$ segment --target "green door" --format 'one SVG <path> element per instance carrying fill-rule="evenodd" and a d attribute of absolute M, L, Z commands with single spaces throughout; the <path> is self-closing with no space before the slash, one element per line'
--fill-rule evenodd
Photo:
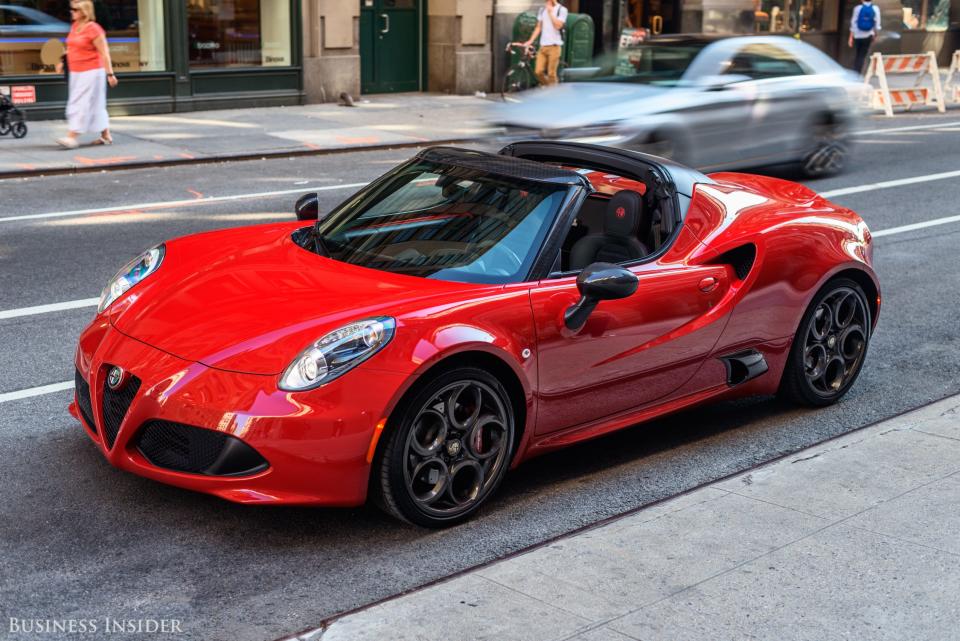
<path fill-rule="evenodd" d="M 421 36 L 421 12 L 422 0 L 361 0 L 360 31 L 361 81 L 362 93 L 373 93 L 415 91 L 420 90 Z"/>

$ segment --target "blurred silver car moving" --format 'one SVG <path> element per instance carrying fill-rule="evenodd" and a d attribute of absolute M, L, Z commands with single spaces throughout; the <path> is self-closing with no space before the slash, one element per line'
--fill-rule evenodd
<path fill-rule="evenodd" d="M 627 148 L 668 157 L 703 170 L 729 169 L 798 162 L 806 175 L 813 177 L 841 172 L 849 153 L 848 134 L 856 122 L 863 85 L 859 77 L 811 46 L 792 38 L 771 36 L 721 37 L 673 35 L 655 37 L 620 51 L 615 59 L 604 61 L 598 67 L 566 70 L 563 84 L 547 89 L 537 89 L 508 96 L 508 101 L 494 109 L 493 123 L 505 141 L 536 138 L 572 140 Z"/>

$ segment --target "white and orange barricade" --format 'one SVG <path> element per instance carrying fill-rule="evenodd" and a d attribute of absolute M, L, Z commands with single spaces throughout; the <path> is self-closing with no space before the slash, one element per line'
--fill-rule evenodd
<path fill-rule="evenodd" d="M 945 93 L 952 102 L 960 104 L 960 50 L 956 50 L 953 54 L 950 67 L 946 79 L 944 86 Z"/>
<path fill-rule="evenodd" d="M 936 106 L 940 112 L 945 112 L 944 96 L 935 54 L 931 51 L 921 54 L 883 55 L 879 52 L 871 55 L 864 81 L 867 86 L 866 97 L 871 108 L 883 110 L 887 116 L 892 117 L 894 108 L 904 108 L 909 109 L 916 105 Z M 918 76 L 912 88 L 890 88 L 887 79 L 888 75 L 909 75 Z M 921 82 L 929 76 L 932 86 L 921 86 Z M 878 81 L 879 87 L 875 87 L 872 83 L 874 76 Z"/>

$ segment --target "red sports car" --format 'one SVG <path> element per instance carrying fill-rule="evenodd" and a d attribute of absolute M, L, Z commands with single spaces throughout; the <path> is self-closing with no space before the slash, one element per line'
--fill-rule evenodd
<path fill-rule="evenodd" d="M 728 172 L 708 176 L 651 155 L 573 143 L 527 142 L 510 145 L 497 154 L 442 147 L 429 149 L 374 181 L 321 219 L 224 230 L 179 238 L 150 249 L 121 270 L 103 292 L 97 316 L 81 335 L 76 356 L 76 397 L 70 409 L 112 465 L 153 479 L 243 503 L 352 506 L 374 497 L 390 514 L 424 526 L 445 526 L 465 520 L 491 496 L 509 469 L 530 457 L 710 400 L 774 393 L 813 407 L 833 403 L 845 394 L 861 371 L 880 305 L 879 285 L 871 265 L 871 235 L 862 219 L 796 183 Z M 301 218 L 316 217 L 316 197 L 301 199 Z"/>

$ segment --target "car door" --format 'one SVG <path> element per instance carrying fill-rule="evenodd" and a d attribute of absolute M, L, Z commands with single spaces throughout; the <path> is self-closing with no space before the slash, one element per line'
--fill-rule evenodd
<path fill-rule="evenodd" d="M 757 43 L 746 46 L 739 55 L 749 60 L 752 89 L 755 93 L 755 102 L 751 119 L 751 143 L 753 154 L 758 160 L 775 158 L 793 150 L 801 134 L 807 132 L 811 119 L 817 115 L 819 88 L 815 76 L 811 76 L 798 58 L 783 48 L 767 43 Z"/>
<path fill-rule="evenodd" d="M 581 330 L 572 333 L 563 323 L 564 310 L 579 299 L 575 276 L 540 281 L 530 292 L 538 343 L 539 400 L 536 433 L 543 434 L 588 423 L 651 403 L 674 392 L 690 379 L 710 352 L 723 329 L 724 319 L 711 313 L 728 291 L 732 273 L 726 265 L 687 266 L 681 263 L 665 265 L 655 262 L 629 268 L 639 277 L 637 293 L 625 299 L 601 302 Z"/>

